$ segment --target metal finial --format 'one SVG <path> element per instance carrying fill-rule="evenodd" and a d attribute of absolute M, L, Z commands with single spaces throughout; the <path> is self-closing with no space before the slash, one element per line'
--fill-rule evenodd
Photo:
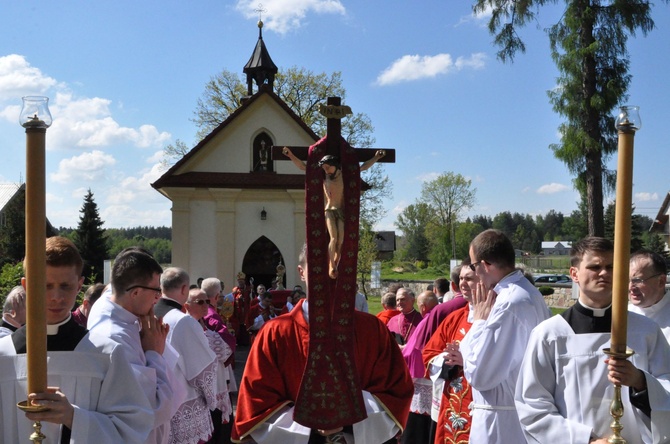
<path fill-rule="evenodd" d="M 261 29 L 263 25 L 262 18 L 262 14 L 268 10 L 264 9 L 262 3 L 259 3 L 257 7 L 254 11 L 255 13 L 256 11 L 259 15 L 259 20 L 258 25 Z"/>

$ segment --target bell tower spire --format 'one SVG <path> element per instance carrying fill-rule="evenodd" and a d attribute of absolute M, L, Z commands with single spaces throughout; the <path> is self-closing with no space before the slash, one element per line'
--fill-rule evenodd
<path fill-rule="evenodd" d="M 272 91 L 273 88 L 274 78 L 278 70 L 277 66 L 274 64 L 264 43 L 262 35 L 263 22 L 260 18 L 260 14 L 265 11 L 260 4 L 259 9 L 255 10 L 259 13 L 258 29 L 259 27 L 259 37 L 253 52 L 249 60 L 243 70 L 247 77 L 247 93 L 250 97 L 253 93 L 253 82 L 255 81 L 259 91 L 262 86 L 267 84 Z"/>

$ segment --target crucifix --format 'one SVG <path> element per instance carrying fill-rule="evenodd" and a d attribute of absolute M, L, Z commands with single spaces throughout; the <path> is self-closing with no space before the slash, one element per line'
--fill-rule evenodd
<path fill-rule="evenodd" d="M 327 117 L 327 135 L 310 147 L 285 146 L 272 146 L 272 160 L 290 160 L 305 173 L 305 197 L 309 323 L 309 353 L 295 407 L 294 421 L 314 429 L 327 430 L 354 424 L 367 417 L 354 358 L 354 320 L 358 246 L 361 182 L 360 171 L 370 168 L 375 162 L 395 162 L 395 151 L 391 149 L 354 149 L 341 136 L 341 119 L 351 113 L 351 108 L 341 105 L 340 97 L 329 97 L 326 106 L 321 107 L 320 112 Z"/>

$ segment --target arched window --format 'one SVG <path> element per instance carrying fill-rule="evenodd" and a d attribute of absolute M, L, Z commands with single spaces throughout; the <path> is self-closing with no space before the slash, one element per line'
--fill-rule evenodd
<path fill-rule="evenodd" d="M 272 162 L 270 149 L 273 144 L 272 140 L 268 134 L 263 132 L 256 136 L 253 142 L 253 172 L 273 172 L 273 162 Z"/>

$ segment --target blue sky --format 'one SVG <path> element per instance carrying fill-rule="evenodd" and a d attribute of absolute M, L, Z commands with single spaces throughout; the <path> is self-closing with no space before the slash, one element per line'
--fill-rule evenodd
<path fill-rule="evenodd" d="M 542 9 L 536 22 L 521 30 L 528 52 L 518 55 L 512 65 L 497 61 L 491 37 L 485 26 L 487 17 L 473 17 L 469 1 L 423 1 L 267 0 L 263 2 L 264 39 L 275 63 L 281 68 L 302 66 L 316 73 L 341 71 L 347 94 L 344 103 L 369 116 L 375 128 L 376 147 L 395 148 L 397 163 L 384 167 L 393 184 L 393 198 L 386 202 L 387 215 L 377 228 L 391 229 L 399 211 L 419 198 L 422 183 L 450 170 L 469 178 L 477 190 L 477 204 L 469 213 L 493 215 L 503 211 L 543 214 L 552 209 L 568 214 L 575 209 L 578 198 L 565 165 L 554 158 L 548 146 L 558 141 L 559 116 L 552 111 L 546 92 L 554 87 L 558 73 L 550 57 L 548 40 L 543 30 L 553 24 L 561 14 L 561 7 L 550 5 Z M 76 227 L 86 189 L 91 187 L 106 227 L 171 225 L 170 202 L 148 185 L 162 174 L 159 164 L 163 147 L 179 138 L 194 147 L 196 128 L 190 119 L 206 82 L 224 68 L 241 74 L 257 40 L 258 1 L 54 1 L 0 2 L 0 120 L 0 182 L 18 182 L 25 178 L 25 133 L 18 123 L 22 95 L 48 95 L 54 123 L 47 133 L 47 215 L 55 226 Z M 667 137 L 670 70 L 667 47 L 670 37 L 670 8 L 661 2 L 652 10 L 657 27 L 647 37 L 639 36 L 629 41 L 632 80 L 627 103 L 641 106 L 642 128 L 635 137 L 634 200 L 639 213 L 654 217 L 670 187 L 667 163 L 670 145 Z M 616 155 L 609 164 L 616 167 Z"/>

